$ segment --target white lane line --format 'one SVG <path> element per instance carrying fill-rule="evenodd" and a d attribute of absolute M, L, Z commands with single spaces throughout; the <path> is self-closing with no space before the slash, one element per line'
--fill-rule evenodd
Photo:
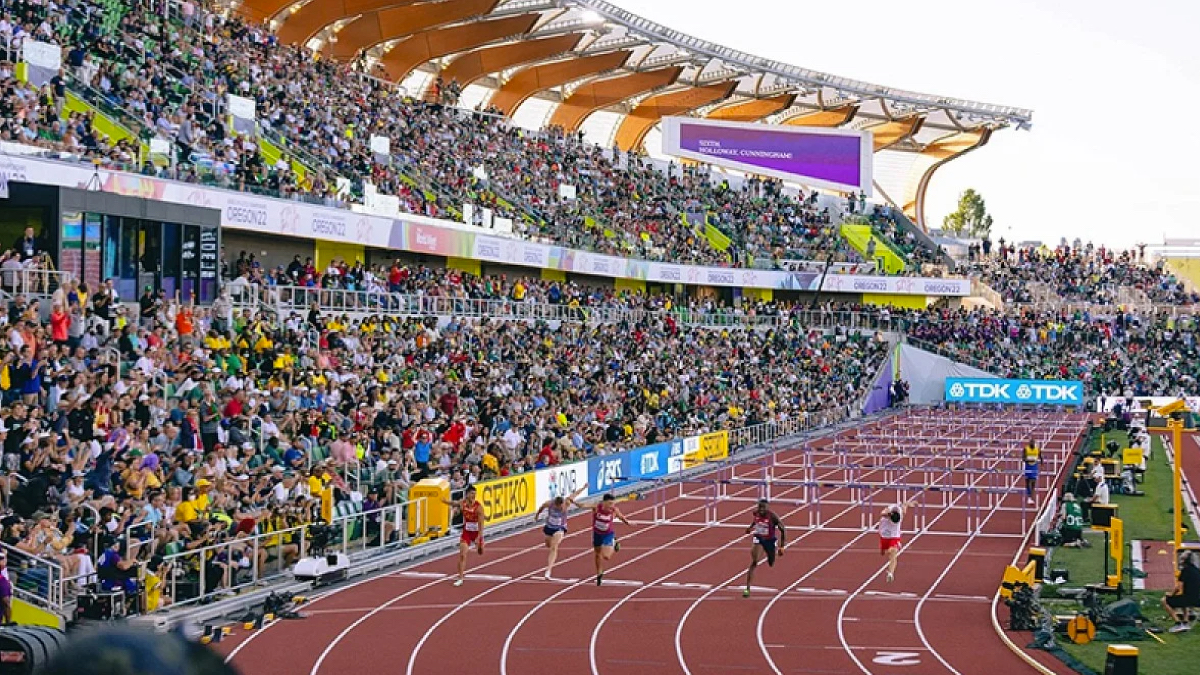
<path fill-rule="evenodd" d="M 882 566 L 844 600 L 838 612 L 838 636 L 844 650 L 865 675 L 872 675 L 872 673 L 854 653 L 853 649 L 846 639 L 842 620 L 849 604 L 855 597 L 863 592 L 865 588 L 884 572 L 886 565 Z M 921 536 L 923 532 L 918 532 L 901 548 L 901 553 L 909 549 Z M 936 522 L 949 513 L 951 509 L 944 509 L 935 516 L 932 522 Z M 981 530 L 986 523 L 996 512 L 993 508 L 983 522 L 976 529 Z M 964 492 L 956 496 L 951 503 L 956 503 L 968 493 Z M 982 474 L 972 482 L 972 487 L 976 486 L 986 474 Z M 967 543 L 973 540 L 973 536 L 967 539 Z M 776 669 L 777 675 L 783 674 Z M 920 634 L 919 621 L 917 627 Z M 965 549 L 960 549 L 959 554 Z M 776 666 L 772 661 L 772 667 Z"/>

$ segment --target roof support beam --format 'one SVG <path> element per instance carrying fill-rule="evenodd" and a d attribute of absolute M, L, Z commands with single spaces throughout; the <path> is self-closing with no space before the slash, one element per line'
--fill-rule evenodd
<path fill-rule="evenodd" d="M 901 207 L 906 216 L 925 231 L 929 229 L 925 216 L 925 201 L 927 190 L 936 171 L 947 163 L 983 146 L 989 141 L 992 131 L 989 127 L 976 130 L 954 133 L 928 144 L 918 155 L 910 169 Z"/>
<path fill-rule="evenodd" d="M 577 130 L 585 119 L 598 110 L 621 102 L 627 99 L 671 85 L 676 81 L 684 69 L 677 66 L 646 72 L 642 72 L 591 82 L 581 87 L 559 105 L 552 115 L 550 126 L 559 126 L 569 132 Z"/>
<path fill-rule="evenodd" d="M 538 12 L 460 25 L 418 33 L 399 42 L 381 58 L 379 65 L 389 79 L 399 82 L 423 63 L 448 55 L 477 48 L 489 43 L 525 34 L 535 26 L 540 18 Z"/>
<path fill-rule="evenodd" d="M 796 94 L 784 94 L 784 95 L 763 99 L 752 99 L 721 106 L 708 113 L 706 118 L 715 120 L 741 122 L 756 122 L 790 107 L 796 98 Z"/>
<path fill-rule="evenodd" d="M 353 59 L 362 51 L 386 41 L 408 36 L 443 25 L 460 21 L 488 13 L 498 4 L 499 0 L 456 0 L 452 2 L 432 2 L 409 5 L 367 13 L 350 23 L 337 35 L 338 41 L 327 46 L 325 52 L 334 59 L 343 60 Z"/>
<path fill-rule="evenodd" d="M 342 19 L 367 13 L 415 4 L 423 0 L 317 0 L 304 5 L 296 13 L 282 15 L 283 22 L 277 32 L 280 42 L 287 44 L 303 44 L 330 25 Z"/>
<path fill-rule="evenodd" d="M 727 98 L 736 90 L 738 84 L 736 80 L 716 83 L 700 87 L 693 87 L 651 96 L 643 100 L 622 120 L 615 137 L 615 143 L 623 151 L 640 149 L 648 132 L 665 116 L 680 115 Z"/>
<path fill-rule="evenodd" d="M 881 123 L 867 127 L 863 130 L 872 132 L 874 140 L 874 151 L 878 152 L 896 145 L 911 137 L 919 131 L 924 121 L 924 117 L 920 115 L 914 115 L 909 117 Z"/>
<path fill-rule="evenodd" d="M 786 119 L 782 124 L 794 126 L 833 128 L 839 127 L 851 121 L 859 108 L 853 104 L 839 107 L 802 114 Z"/>
<path fill-rule="evenodd" d="M 480 49 L 463 54 L 451 62 L 440 74 L 446 83 L 456 81 L 464 88 L 480 78 L 515 67 L 548 59 L 572 51 L 584 37 L 584 33 L 572 33 L 543 39 L 522 41 Z"/>
<path fill-rule="evenodd" d="M 517 73 L 495 91 L 487 105 L 501 110 L 506 116 L 511 116 L 521 104 L 537 92 L 564 85 L 576 80 L 605 73 L 621 67 L 631 55 L 632 51 L 622 50 L 566 60 L 528 68 Z"/>

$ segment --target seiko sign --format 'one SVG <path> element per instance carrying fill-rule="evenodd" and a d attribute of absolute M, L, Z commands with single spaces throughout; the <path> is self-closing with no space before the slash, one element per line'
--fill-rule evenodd
<path fill-rule="evenodd" d="M 945 385 L 945 399 L 949 402 L 967 402 L 1082 406 L 1084 402 L 1083 383 L 1076 381 L 1017 380 L 947 378 Z"/>

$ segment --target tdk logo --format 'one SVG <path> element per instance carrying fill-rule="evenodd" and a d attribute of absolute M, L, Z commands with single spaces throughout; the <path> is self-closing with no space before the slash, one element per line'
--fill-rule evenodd
<path fill-rule="evenodd" d="M 641 459 L 641 474 L 645 475 L 657 473 L 659 470 L 658 452 L 649 452 L 651 453 L 644 454 Z"/>
<path fill-rule="evenodd" d="M 1079 382 L 1063 381 L 1007 380 L 977 380 L 947 379 L 946 396 L 948 401 L 970 402 L 1037 404 L 1082 405 L 1084 401 L 1083 385 Z"/>

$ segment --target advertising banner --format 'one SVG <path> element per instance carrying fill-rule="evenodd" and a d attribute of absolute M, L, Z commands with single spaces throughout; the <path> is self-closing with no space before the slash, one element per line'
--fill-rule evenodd
<path fill-rule="evenodd" d="M 557 497 L 566 497 L 588 484 L 588 461 L 583 461 L 574 463 L 546 468 L 536 472 L 536 499 L 535 510 L 547 501 Z M 578 497 L 583 500 L 590 494 L 586 491 Z"/>
<path fill-rule="evenodd" d="M 765 175 L 806 185 L 872 195 L 872 176 L 873 141 L 871 132 L 805 127 L 790 127 L 751 123 L 729 122 L 680 117 L 666 117 L 662 123 L 664 153 L 759 175 Z"/>
<path fill-rule="evenodd" d="M 682 468 L 689 468 L 705 462 L 718 461 L 728 458 L 729 452 L 728 432 L 723 430 L 696 437 L 687 438 L 683 442 Z"/>
<path fill-rule="evenodd" d="M 1084 406 L 1083 383 L 1078 381 L 987 379 L 980 378 L 947 378 L 945 382 L 945 401 L 952 402 L 1057 405 Z"/>
<path fill-rule="evenodd" d="M 679 460 L 683 454 L 683 440 L 677 440 L 672 442 L 656 444 L 631 451 L 631 468 L 639 480 L 655 479 L 681 470 L 682 464 Z"/>
<path fill-rule="evenodd" d="M 476 486 L 479 499 L 483 507 L 485 525 L 498 523 L 535 513 L 538 506 L 536 502 L 536 476 L 532 473 L 526 473 L 484 482 Z"/>
<path fill-rule="evenodd" d="M 637 479 L 631 469 L 631 459 L 629 451 L 617 454 L 595 457 L 588 460 L 588 474 L 589 496 L 595 496 L 636 483 Z"/>

